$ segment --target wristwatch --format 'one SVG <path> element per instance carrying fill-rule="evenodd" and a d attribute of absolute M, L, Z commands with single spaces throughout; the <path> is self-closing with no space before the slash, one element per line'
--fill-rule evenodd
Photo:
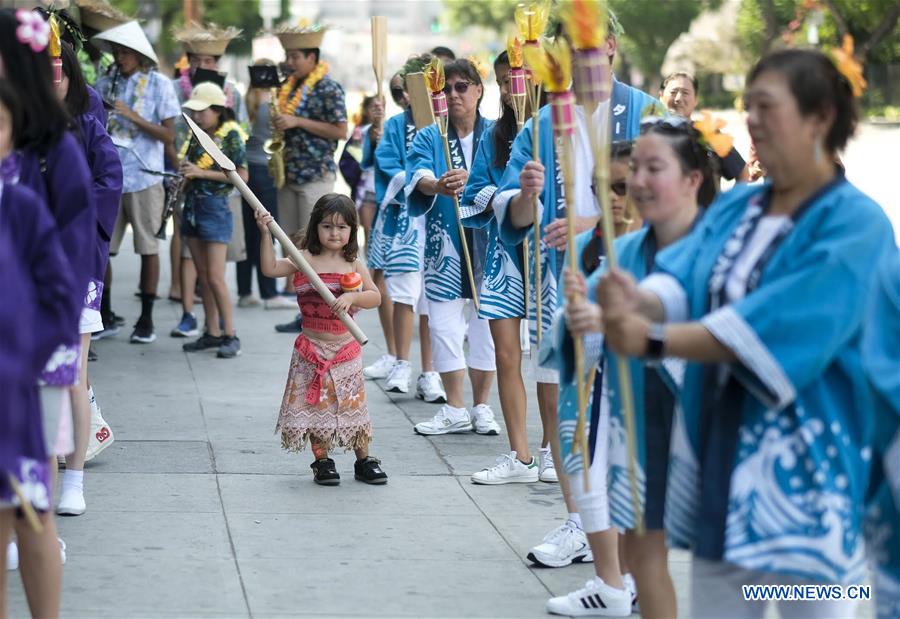
<path fill-rule="evenodd" d="M 652 323 L 647 336 L 647 345 L 644 357 L 645 359 L 657 361 L 662 359 L 664 355 L 665 343 L 665 336 L 664 325 L 660 323 Z"/>

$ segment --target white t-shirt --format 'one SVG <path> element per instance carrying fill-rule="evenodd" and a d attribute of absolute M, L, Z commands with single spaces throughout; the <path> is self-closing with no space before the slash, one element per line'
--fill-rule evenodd
<path fill-rule="evenodd" d="M 737 259 L 729 275 L 725 285 L 725 294 L 728 302 L 733 303 L 742 299 L 746 294 L 748 279 L 752 270 L 788 219 L 788 215 L 768 215 L 762 217 L 748 242 L 747 246 Z"/>
<path fill-rule="evenodd" d="M 470 132 L 466 137 L 459 138 L 460 146 L 463 154 L 467 169 L 471 171 L 473 156 L 474 136 L 474 132 Z"/>
<path fill-rule="evenodd" d="M 576 127 L 573 142 L 573 165 L 575 174 L 574 193 L 576 208 L 576 213 L 580 216 L 594 216 L 599 214 L 600 210 L 595 197 L 591 189 L 594 163 L 590 139 L 587 128 L 583 106 L 575 105 Z M 601 144 L 609 139 L 609 107 L 610 103 L 608 100 L 599 104 L 592 117 L 592 122 L 594 126 L 599 128 L 599 140 Z"/>

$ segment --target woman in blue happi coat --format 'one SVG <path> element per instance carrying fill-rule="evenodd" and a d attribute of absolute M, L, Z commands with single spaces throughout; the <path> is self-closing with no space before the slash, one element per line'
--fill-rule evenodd
<path fill-rule="evenodd" d="M 599 291 L 608 346 L 617 353 L 635 357 L 678 357 L 688 360 L 681 399 L 685 422 L 671 445 L 665 524 L 671 543 L 693 550 L 691 617 L 727 616 L 746 611 L 740 584 L 855 583 L 866 574 L 862 539 L 863 503 L 871 461 L 873 422 L 872 401 L 860 359 L 861 339 L 869 296 L 881 263 L 896 251 L 891 226 L 880 207 L 846 180 L 833 159 L 852 134 L 858 117 L 849 82 L 824 54 L 808 50 L 784 50 L 763 58 L 749 74 L 746 101 L 749 131 L 769 180 L 763 185 L 739 187 L 721 196 L 687 238 L 657 254 L 657 270 L 638 286 L 620 271 L 603 278 Z M 845 616 L 852 613 L 852 599 L 780 604 L 782 616 Z"/>
<path fill-rule="evenodd" d="M 439 372 L 447 395 L 447 402 L 431 420 L 415 425 L 415 431 L 421 434 L 439 434 L 474 431 L 480 434 L 500 434 L 488 401 L 496 365 L 493 343 L 487 321 L 466 308 L 476 291 L 471 289 L 470 281 L 480 282 L 488 236 L 483 229 L 468 229 L 465 234 L 472 265 L 466 265 L 454 200 L 463 194 L 475 153 L 490 123 L 477 112 L 484 91 L 481 78 L 471 61 L 460 59 L 444 65 L 449 118 L 448 137 L 451 166 L 446 165 L 443 141 L 436 123 L 418 132 L 407 155 L 405 192 L 409 214 L 413 217 L 424 216 L 426 228 L 424 274 L 435 370 Z M 473 405 L 471 413 L 466 409 L 463 398 L 463 386 L 466 366 L 472 383 Z M 464 352 L 464 341 L 467 335 L 469 348 L 467 358 Z"/>
<path fill-rule="evenodd" d="M 505 50 L 495 60 L 494 69 L 501 96 L 501 117 L 486 130 L 479 143 L 470 175 L 462 199 L 466 226 L 486 230 L 488 237 L 484 274 L 479 293 L 479 316 L 488 320 L 494 344 L 498 373 L 497 377 L 502 411 L 509 440 L 510 452 L 502 454 L 494 465 L 472 475 L 472 482 L 479 484 L 529 483 L 539 481 L 539 468 L 530 452 L 525 420 L 527 407 L 526 392 L 521 370 L 520 322 L 525 312 L 524 286 L 521 268 L 521 245 L 507 245 L 499 239 L 496 220 L 490 204 L 509 159 L 511 144 L 517 132 L 515 113 L 510 103 L 508 54 Z"/>
<path fill-rule="evenodd" d="M 900 321 L 900 252 L 895 252 L 892 259 L 887 260 L 880 272 L 863 339 L 863 363 L 874 391 L 876 413 L 871 475 L 867 500 L 867 520 L 866 527 L 868 552 L 873 568 L 877 615 L 878 619 L 888 619 L 900 616 L 900 329 L 896 328 Z"/>
<path fill-rule="evenodd" d="M 549 329 L 553 314 L 559 304 L 557 290 L 563 264 L 563 251 L 566 244 L 565 197 L 562 192 L 562 173 L 555 149 L 550 106 L 545 106 L 539 114 L 539 161 L 533 161 L 532 145 L 533 123 L 529 119 L 513 144 L 510 159 L 492 203 L 501 240 L 508 244 L 519 244 L 526 238 L 533 238 L 533 212 L 531 201 L 535 195 L 539 201 L 539 223 L 542 239 L 539 251 L 542 279 L 540 295 L 530 299 L 531 340 L 536 343 L 536 304 L 538 297 L 542 310 L 541 333 Z M 591 122 L 601 130 L 601 139 L 630 140 L 638 136 L 642 114 L 648 108 L 661 107 L 658 101 L 645 93 L 621 83 L 613 77 L 611 97 L 599 105 Z M 529 558 L 542 565 L 561 567 L 574 561 L 589 560 L 591 556 L 574 502 L 571 498 L 565 478 L 560 478 L 569 516 L 567 521 L 546 535 L 542 543 L 530 550 Z M 577 230 L 582 231 L 594 228 L 599 215 L 591 184 L 593 161 L 583 108 L 575 105 L 576 119 L 574 162 L 575 190 L 574 202 L 577 209 Z M 535 354 L 532 361 L 542 424 L 551 449 L 541 454 L 550 462 L 558 460 L 557 419 L 558 375 L 555 370 L 537 367 Z M 604 46 L 611 62 L 615 55 L 617 22 L 611 21 Z M 530 288 L 534 296 L 534 246 L 532 242 L 529 269 L 532 279 Z"/>
<path fill-rule="evenodd" d="M 410 217 L 404 192 L 407 156 L 417 132 L 405 88 L 405 74 L 423 70 L 432 57 L 427 54 L 410 57 L 402 71 L 392 77 L 391 94 L 403 110 L 385 123 L 382 137 L 369 156 L 375 171 L 377 216 L 370 256 L 370 266 L 377 263 L 384 273 L 387 303 L 392 305 L 392 330 L 385 330 L 389 352 L 363 371 L 368 378 L 386 378 L 385 387 L 388 391 L 408 393 L 411 371 L 409 362 L 414 316 L 417 311 L 420 315 L 419 331 L 422 371 L 417 380 L 417 395 L 430 402 L 444 398 L 439 376 L 433 369 L 427 309 L 423 291 L 424 217 Z"/>
<path fill-rule="evenodd" d="M 668 570 L 668 559 L 663 522 L 669 447 L 676 398 L 685 363 L 671 358 L 656 367 L 646 367 L 636 361 L 630 362 L 632 399 L 635 404 L 636 458 L 639 500 L 647 532 L 637 536 L 627 467 L 628 457 L 616 355 L 603 349 L 601 313 L 593 298 L 597 283 L 607 267 L 603 246 L 592 232 L 578 236 L 580 274 L 565 272 L 566 311 L 552 333 L 554 362 L 561 370 L 559 420 L 562 461 L 586 531 L 592 546 L 599 580 L 574 593 L 549 601 L 557 612 L 568 613 L 571 602 L 610 585 L 604 577 L 620 567 L 627 585 L 636 585 L 642 613 L 648 617 L 671 617 L 676 615 L 675 591 Z M 716 185 L 712 155 L 688 120 L 675 116 L 645 118 L 630 161 L 631 172 L 627 182 L 627 194 L 648 226 L 614 241 L 619 267 L 640 279 L 652 270 L 655 253 L 679 240 L 690 231 L 714 197 Z M 584 487 L 582 453 L 572 453 L 577 418 L 577 390 L 572 364 L 574 337 L 584 337 L 587 367 L 596 366 L 589 420 L 590 490 Z M 617 142 L 612 149 L 610 176 L 612 190 L 623 163 L 616 158 L 623 150 Z M 617 563 L 617 530 L 624 531 L 624 563 Z M 610 201 L 615 218 L 615 192 L 610 190 Z M 582 300 L 572 304 L 573 293 Z M 617 593 L 606 589 L 607 597 Z"/>

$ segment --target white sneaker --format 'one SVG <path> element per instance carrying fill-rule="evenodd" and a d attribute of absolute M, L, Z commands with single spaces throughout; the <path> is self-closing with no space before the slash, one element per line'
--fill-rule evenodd
<path fill-rule="evenodd" d="M 409 362 L 405 361 L 397 360 L 392 367 L 384 385 L 387 392 L 408 393 L 410 384 L 411 370 Z"/>
<path fill-rule="evenodd" d="M 76 516 L 81 515 L 86 511 L 86 505 L 82 489 L 70 487 L 64 487 L 62 491 L 58 507 L 57 508 L 57 514 L 62 515 Z"/>
<path fill-rule="evenodd" d="M 495 465 L 475 473 L 471 477 L 471 481 L 476 484 L 487 485 L 498 485 L 512 483 L 532 483 L 538 481 L 538 468 L 533 456 L 529 464 L 524 464 L 517 457 L 517 451 L 512 451 L 508 454 L 503 454 L 497 458 Z"/>
<path fill-rule="evenodd" d="M 598 577 L 594 577 L 586 582 L 583 588 L 563 596 L 551 598 L 547 603 L 546 608 L 549 613 L 558 615 L 577 616 L 629 617 L 631 613 L 631 593 L 625 589 L 617 589 L 608 585 Z"/>
<path fill-rule="evenodd" d="M 414 429 L 416 433 L 423 435 L 438 435 L 450 433 L 468 432 L 472 430 L 472 423 L 467 410 L 461 408 L 462 414 L 445 404 L 439 410 L 430 421 L 422 422 L 415 425 Z"/>
<path fill-rule="evenodd" d="M 247 295 L 239 297 L 237 305 L 240 308 L 244 308 L 257 307 L 262 305 L 262 301 L 254 295 Z"/>
<path fill-rule="evenodd" d="M 11 571 L 17 569 L 19 565 L 19 558 L 17 545 L 15 541 L 10 541 L 7 548 L 6 563 L 6 569 Z"/>
<path fill-rule="evenodd" d="M 267 310 L 291 309 L 296 310 L 297 306 L 297 302 L 277 294 L 276 296 L 263 301 L 264 308 Z"/>
<path fill-rule="evenodd" d="M 498 435 L 500 431 L 500 426 L 496 423 L 493 411 L 488 404 L 478 404 L 472 410 L 473 428 L 476 433 L 484 435 Z"/>
<path fill-rule="evenodd" d="M 89 438 L 89 442 L 86 451 L 85 462 L 91 461 L 114 442 L 115 438 L 111 429 L 102 417 L 100 409 L 93 400 L 91 403 L 91 428 Z"/>
<path fill-rule="evenodd" d="M 64 540 L 58 537 L 58 542 L 60 546 L 60 550 L 61 564 L 65 566 L 67 558 L 66 552 L 67 546 Z"/>
<path fill-rule="evenodd" d="M 573 563 L 588 562 L 593 561 L 593 557 L 585 532 L 568 520 L 566 522 L 548 533 L 543 539 L 542 543 L 532 549 L 526 557 L 532 562 L 545 567 L 563 567 Z"/>
<path fill-rule="evenodd" d="M 627 573 L 622 576 L 626 589 L 631 595 L 632 614 L 639 614 L 640 612 L 637 594 L 636 582 L 631 574 Z"/>
<path fill-rule="evenodd" d="M 558 475 L 555 468 L 551 450 L 548 446 L 540 449 L 540 464 L 539 477 L 540 481 L 550 483 L 558 483 Z"/>
<path fill-rule="evenodd" d="M 433 371 L 420 374 L 417 380 L 416 389 L 416 397 L 430 403 L 446 403 L 446 396 L 439 373 Z"/>
<path fill-rule="evenodd" d="M 396 360 L 396 356 L 385 354 L 380 357 L 376 362 L 364 368 L 363 372 L 365 379 L 382 379 L 387 377 Z"/>

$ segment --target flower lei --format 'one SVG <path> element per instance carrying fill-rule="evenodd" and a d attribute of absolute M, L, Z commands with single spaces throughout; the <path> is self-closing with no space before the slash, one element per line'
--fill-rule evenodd
<path fill-rule="evenodd" d="M 283 83 L 278 92 L 278 109 L 280 113 L 288 113 L 293 114 L 301 104 L 306 94 L 312 91 L 320 80 L 324 78 L 328 70 L 328 64 L 321 60 L 314 69 L 303 81 L 301 86 L 297 88 L 298 77 L 292 75 Z M 293 92 L 293 96 L 289 95 Z"/>
<path fill-rule="evenodd" d="M 220 145 L 226 136 L 232 131 L 237 131 L 242 141 L 246 141 L 248 137 L 246 133 L 240 125 L 234 121 L 227 121 L 214 133 L 213 138 L 217 145 Z M 204 151 L 202 155 L 194 164 L 201 169 L 206 170 L 211 169 L 215 162 L 210 155 Z M 184 143 L 179 154 L 179 159 L 184 160 L 187 155 L 189 147 L 193 140 L 187 139 Z"/>
<path fill-rule="evenodd" d="M 150 75 L 144 72 L 139 78 L 133 93 L 129 106 L 136 114 L 141 115 L 141 111 L 143 100 L 143 95 L 148 84 Z M 108 134 L 113 135 L 120 136 L 124 135 L 131 138 L 137 134 L 137 130 L 133 123 L 129 123 L 131 127 L 127 128 L 115 113 L 109 115 L 108 128 Z M 110 94 L 115 97 L 115 92 Z"/>

